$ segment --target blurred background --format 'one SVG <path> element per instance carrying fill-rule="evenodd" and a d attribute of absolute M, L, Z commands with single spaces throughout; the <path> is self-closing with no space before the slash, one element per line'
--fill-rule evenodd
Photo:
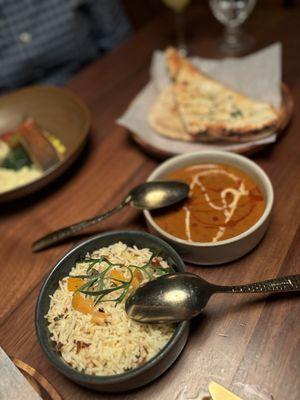
<path fill-rule="evenodd" d="M 123 0 L 124 6 L 133 25 L 134 29 L 138 30 L 146 24 L 151 20 L 158 14 L 166 11 L 167 7 L 162 0 L 143 0 L 142 2 L 139 0 Z M 284 7 L 291 7 L 296 5 L 299 0 L 259 0 L 258 3 L 269 3 L 270 5 L 275 4 L 280 4 Z M 208 7 L 208 1 L 204 0 L 190 0 L 190 7 Z"/>
<path fill-rule="evenodd" d="M 272 18 L 272 7 L 280 5 L 283 13 L 296 6 L 297 0 L 138 0 L 74 0 L 70 1 L 50 0 L 20 0 L 16 2 L 9 0 L 0 0 L 0 94 L 17 88 L 36 83 L 62 85 L 72 78 L 78 71 L 91 62 L 116 48 L 135 33 L 147 28 L 147 26 L 156 20 L 173 28 L 168 35 L 168 44 L 176 45 L 183 53 L 217 57 L 253 49 L 255 41 L 253 37 L 244 35 L 243 31 L 251 27 L 251 18 L 258 13 L 259 8 L 268 4 L 269 9 L 269 18 Z M 213 46 L 203 46 L 203 48 L 216 48 L 212 54 L 202 54 L 201 42 L 210 44 L 219 37 L 218 48 Z M 276 35 L 276 28 L 280 22 L 277 18 L 274 22 L 274 35 L 270 36 L 270 42 L 280 40 Z M 205 29 L 209 18 L 210 30 Z"/>

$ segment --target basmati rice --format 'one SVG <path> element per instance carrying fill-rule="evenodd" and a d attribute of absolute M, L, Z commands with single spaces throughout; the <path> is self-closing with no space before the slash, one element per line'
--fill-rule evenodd
<path fill-rule="evenodd" d="M 51 337 L 62 357 L 69 365 L 81 372 L 94 375 L 115 375 L 136 368 L 149 360 L 163 348 L 173 335 L 175 327 L 171 324 L 161 325 L 141 324 L 128 318 L 125 309 L 125 301 L 118 304 L 112 301 L 98 303 L 95 308 L 109 314 L 104 324 L 99 326 L 91 321 L 91 315 L 74 310 L 72 303 L 73 293 L 68 290 L 68 276 L 59 281 L 59 286 L 51 297 L 50 307 L 46 316 Z M 140 267 L 149 261 L 152 254 L 150 250 L 145 248 L 129 247 L 123 243 L 119 242 L 108 247 L 102 248 L 86 256 L 96 258 L 104 255 L 111 263 L 120 263 L 126 266 L 133 264 Z M 84 261 L 76 264 L 71 270 L 70 275 L 85 275 L 89 266 L 88 262 Z M 160 257 L 156 257 L 160 267 L 168 271 L 169 265 Z M 92 267 L 98 271 L 103 271 L 107 265 L 102 262 Z M 116 294 L 109 294 L 105 299 L 116 299 Z M 129 271 L 125 269 L 124 275 L 126 279 L 130 276 Z M 159 275 L 153 266 L 153 278 Z M 149 280 L 145 273 L 143 282 Z"/>

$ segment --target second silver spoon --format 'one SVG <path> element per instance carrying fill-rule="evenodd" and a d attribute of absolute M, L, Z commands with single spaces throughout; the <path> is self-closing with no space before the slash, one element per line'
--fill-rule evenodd
<path fill-rule="evenodd" d="M 119 211 L 129 204 L 136 208 L 140 209 L 151 210 L 166 207 L 178 202 L 186 198 L 189 192 L 189 185 L 183 182 L 177 181 L 155 181 L 143 183 L 131 190 L 124 200 L 119 205 L 108 211 L 102 214 L 60 229 L 52 232 L 44 236 L 33 243 L 32 248 L 34 252 L 39 251 L 59 242 L 88 227 L 96 224 L 100 222 Z"/>

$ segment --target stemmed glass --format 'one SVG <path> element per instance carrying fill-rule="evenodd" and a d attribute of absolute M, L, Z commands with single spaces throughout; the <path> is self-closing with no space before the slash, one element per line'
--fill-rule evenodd
<path fill-rule="evenodd" d="M 177 42 L 176 46 L 178 51 L 184 56 L 186 56 L 188 52 L 187 49 L 185 37 L 185 24 L 184 11 L 188 4 L 189 4 L 190 0 L 162 0 L 166 5 L 174 11 Z"/>
<path fill-rule="evenodd" d="M 253 10 L 257 0 L 209 0 L 210 7 L 213 14 L 218 21 L 225 25 L 225 32 L 223 37 L 220 42 L 220 50 L 229 54 L 241 53 L 250 49 L 254 42 L 253 38 L 243 33 L 241 29 L 241 26 Z"/>

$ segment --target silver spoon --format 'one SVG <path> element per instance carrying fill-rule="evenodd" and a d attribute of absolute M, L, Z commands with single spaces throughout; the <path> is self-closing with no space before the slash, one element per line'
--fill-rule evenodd
<path fill-rule="evenodd" d="M 300 275 L 287 276 L 249 284 L 234 286 L 222 286 L 212 284 L 192 273 L 176 273 L 163 276 L 147 283 L 136 290 L 127 300 L 125 305 L 128 316 L 133 319 L 140 322 L 151 323 L 176 322 L 191 319 L 200 313 L 206 305 L 210 297 L 216 293 L 264 293 L 279 292 L 300 291 Z"/>
<path fill-rule="evenodd" d="M 155 181 L 143 183 L 132 189 L 123 201 L 119 205 L 108 211 L 102 214 L 60 229 L 44 236 L 33 243 L 32 248 L 34 252 L 44 249 L 88 227 L 96 224 L 119 211 L 129 204 L 138 209 L 152 210 L 162 208 L 178 202 L 186 198 L 189 192 L 189 186 L 185 183 L 177 181 Z"/>

